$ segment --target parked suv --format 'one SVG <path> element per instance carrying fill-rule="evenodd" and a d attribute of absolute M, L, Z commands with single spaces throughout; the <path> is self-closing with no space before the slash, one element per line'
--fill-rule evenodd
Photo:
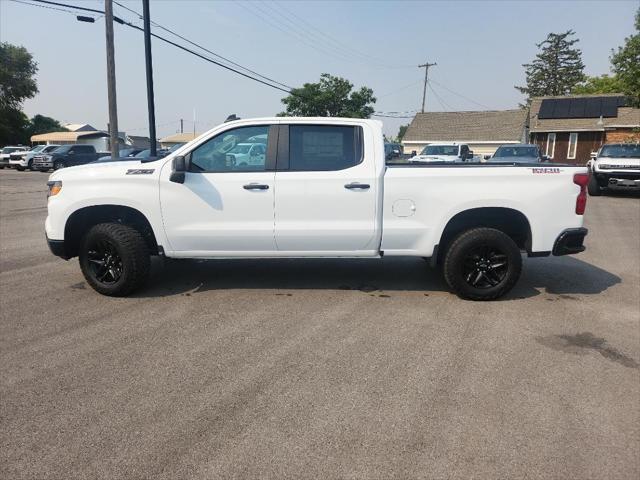
<path fill-rule="evenodd" d="M 590 180 L 588 186 L 589 195 L 596 196 L 610 188 L 621 188 L 640 189 L 640 143 L 630 144 L 604 144 L 597 153 L 594 159 L 590 161 L 588 165 L 590 169 Z"/>
<path fill-rule="evenodd" d="M 10 154 L 17 152 L 22 152 L 26 151 L 30 148 L 26 146 L 5 146 L 0 152 L 0 169 L 4 169 L 5 167 L 9 167 Z"/>
<path fill-rule="evenodd" d="M 52 152 L 61 145 L 38 145 L 27 151 L 14 152 L 10 154 L 9 165 L 11 168 L 15 168 L 20 171 L 27 169 L 32 169 L 34 157 L 39 154 L 44 154 Z"/>
<path fill-rule="evenodd" d="M 35 155 L 33 163 L 33 169 L 43 171 L 47 171 L 52 168 L 56 170 L 70 166 L 87 164 L 92 162 L 103 156 L 109 155 L 107 153 L 101 154 L 97 153 L 93 145 L 71 144 L 60 146 L 49 154 L 39 155 Z"/>

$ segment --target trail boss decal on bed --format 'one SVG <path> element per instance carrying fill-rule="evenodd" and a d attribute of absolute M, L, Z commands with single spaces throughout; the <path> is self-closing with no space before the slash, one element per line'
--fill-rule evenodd
<path fill-rule="evenodd" d="M 131 169 L 127 170 L 126 175 L 138 175 L 151 174 L 153 173 L 155 169 Z"/>
<path fill-rule="evenodd" d="M 533 174 L 557 174 L 561 173 L 561 169 L 556 167 L 535 167 L 531 169 Z"/>

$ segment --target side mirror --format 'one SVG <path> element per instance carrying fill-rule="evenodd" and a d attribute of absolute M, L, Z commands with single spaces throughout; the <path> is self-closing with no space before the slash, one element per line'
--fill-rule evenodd
<path fill-rule="evenodd" d="M 597 158 L 597 152 L 591 152 L 590 154 L 590 158 L 593 159 Z"/>
<path fill-rule="evenodd" d="M 489 160 L 491 157 L 491 155 L 487 155 L 489 154 L 483 156 L 484 161 L 485 160 Z"/>
<path fill-rule="evenodd" d="M 548 162 L 550 161 L 550 157 L 546 155 L 543 155 L 542 157 L 542 161 L 544 162 Z"/>
<path fill-rule="evenodd" d="M 175 157 L 172 162 L 172 171 L 169 180 L 175 183 L 184 183 L 186 175 L 186 160 L 184 156 L 180 155 Z"/>

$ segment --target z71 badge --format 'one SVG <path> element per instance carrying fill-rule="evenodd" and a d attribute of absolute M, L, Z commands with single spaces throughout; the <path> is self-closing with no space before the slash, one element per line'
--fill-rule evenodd
<path fill-rule="evenodd" d="M 155 169 L 131 169 L 127 170 L 126 175 L 138 175 L 151 174 L 153 173 Z"/>
<path fill-rule="evenodd" d="M 532 173 L 537 174 L 554 174 L 561 173 L 561 169 L 557 167 L 536 167 L 532 168 Z"/>

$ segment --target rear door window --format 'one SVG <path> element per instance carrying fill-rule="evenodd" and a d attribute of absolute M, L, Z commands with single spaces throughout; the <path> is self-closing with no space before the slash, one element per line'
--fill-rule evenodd
<path fill-rule="evenodd" d="M 311 125 L 289 125 L 289 171 L 333 171 L 346 169 L 357 165 L 363 161 L 361 127 L 353 126 Z"/>

